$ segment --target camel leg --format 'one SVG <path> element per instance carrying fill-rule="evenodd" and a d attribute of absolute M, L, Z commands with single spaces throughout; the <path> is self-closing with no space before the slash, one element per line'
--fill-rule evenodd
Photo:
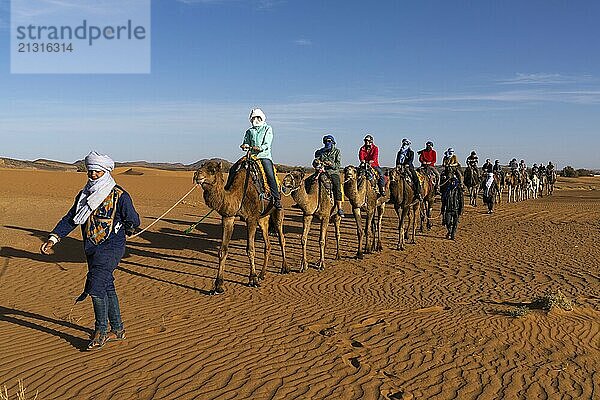
<path fill-rule="evenodd" d="M 334 223 L 336 242 L 336 260 L 340 260 L 341 259 L 340 254 L 340 245 L 341 235 L 340 226 L 341 218 L 340 216 L 336 214 L 333 218 L 334 218 Z"/>
<path fill-rule="evenodd" d="M 358 240 L 358 250 L 356 256 L 356 258 L 361 259 L 363 258 L 362 243 L 363 245 L 363 233 L 362 228 L 361 213 L 360 208 L 355 208 L 354 207 L 353 212 L 355 218 Z"/>
<path fill-rule="evenodd" d="M 400 209 L 396 208 L 396 212 L 398 216 L 398 239 L 397 250 L 404 250 L 404 223 L 406 212 L 405 208 Z"/>
<path fill-rule="evenodd" d="M 291 272 L 290 268 L 287 262 L 285 247 L 286 245 L 285 240 L 285 236 L 283 230 L 283 226 L 284 218 L 283 209 L 279 210 L 275 210 L 276 223 L 277 227 L 279 243 L 281 248 L 282 256 L 282 267 L 280 273 L 285 274 Z"/>
<path fill-rule="evenodd" d="M 269 217 L 263 217 L 259 222 L 264 243 L 264 259 L 262 268 L 260 274 L 258 278 L 262 280 L 265 278 L 267 266 L 270 258 L 271 246 L 269 234 Z M 259 286 L 258 284 L 255 286 Z"/>
<path fill-rule="evenodd" d="M 320 258 L 318 266 L 317 265 L 317 270 L 322 271 L 325 267 L 325 254 L 326 242 L 327 230 L 329 222 L 329 217 L 325 216 L 327 217 L 322 218 L 320 222 L 320 237 L 319 241 L 320 251 Z"/>
<path fill-rule="evenodd" d="M 370 236 L 372 227 L 373 213 L 367 211 L 366 217 L 366 221 L 364 233 L 364 254 L 368 254 L 372 252 L 372 246 L 370 240 Z"/>
<path fill-rule="evenodd" d="M 305 272 L 308 268 L 309 265 L 307 257 L 307 241 L 313 217 L 313 215 L 303 215 L 303 231 L 301 240 L 302 248 L 302 256 L 301 263 L 300 272 Z"/>
<path fill-rule="evenodd" d="M 230 241 L 233 231 L 234 227 L 235 217 L 222 217 L 222 229 L 223 229 L 221 246 L 219 250 L 219 266 L 215 283 L 213 290 L 212 289 L 211 294 L 220 294 L 224 292 L 223 284 L 224 280 L 224 267 L 225 263 L 228 253 L 228 245 Z"/>
<path fill-rule="evenodd" d="M 384 203 L 378 208 L 377 223 L 376 227 L 377 233 L 377 242 L 376 251 L 382 251 L 383 247 L 381 235 L 382 227 L 383 216 L 385 211 L 385 203 Z"/>
<path fill-rule="evenodd" d="M 417 205 L 413 206 L 413 210 L 412 227 L 412 240 L 408 243 L 415 244 L 416 242 L 416 213 L 419 208 L 420 202 Z"/>
<path fill-rule="evenodd" d="M 249 260 L 250 266 L 250 270 L 248 286 L 251 287 L 258 287 L 260 286 L 258 277 L 256 273 L 255 262 L 255 244 L 254 242 L 256 233 L 257 225 L 257 221 L 253 220 L 246 220 L 247 230 L 247 245 L 246 249 Z M 263 235 L 266 239 L 268 236 L 268 225 L 265 232 L 263 230 Z M 261 229 L 263 228 L 262 219 L 261 221 Z"/>

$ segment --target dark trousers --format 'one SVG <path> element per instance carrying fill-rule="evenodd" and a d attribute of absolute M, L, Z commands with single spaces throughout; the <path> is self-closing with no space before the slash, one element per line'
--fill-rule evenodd
<path fill-rule="evenodd" d="M 377 172 L 378 176 L 378 186 L 381 192 L 382 191 L 385 189 L 385 179 L 383 171 L 381 167 L 377 166 L 378 167 L 373 167 L 376 172 Z"/>
<path fill-rule="evenodd" d="M 421 190 L 421 185 L 413 165 L 408 165 L 409 170 L 410 170 L 415 192 L 415 194 L 420 194 Z"/>
<path fill-rule="evenodd" d="M 333 194 L 334 196 L 334 200 L 338 201 L 342 201 L 341 181 L 340 176 L 339 174 L 335 173 L 331 173 L 327 172 L 327 174 L 330 179 L 332 183 Z"/>
<path fill-rule="evenodd" d="M 275 175 L 274 168 L 272 160 L 264 158 L 261 158 L 260 160 L 266 175 L 268 186 L 269 186 L 274 205 L 280 205 L 280 194 Z"/>

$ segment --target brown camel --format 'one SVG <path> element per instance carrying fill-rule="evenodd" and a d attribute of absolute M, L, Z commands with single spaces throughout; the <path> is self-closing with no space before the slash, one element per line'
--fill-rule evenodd
<path fill-rule="evenodd" d="M 507 173 L 505 177 L 505 183 L 507 187 L 507 203 L 513 202 L 519 201 L 519 191 L 520 185 L 519 176 L 517 171 L 512 171 Z"/>
<path fill-rule="evenodd" d="M 234 228 L 235 217 L 239 216 L 245 220 L 247 228 L 247 253 L 250 263 L 249 286 L 254 287 L 260 286 L 259 279 L 264 279 L 269 259 L 271 247 L 268 231 L 270 215 L 276 226 L 282 251 L 283 264 L 281 270 L 282 274 L 290 271 L 287 263 L 285 251 L 285 240 L 283 232 L 283 210 L 278 210 L 269 205 L 267 209 L 263 212 L 258 190 L 247 175 L 247 169 L 243 168 L 235 175 L 229 189 L 225 190 L 225 181 L 222 169 L 222 163 L 215 161 L 207 161 L 195 172 L 194 182 L 202 186 L 204 199 L 206 204 L 221 215 L 223 232 L 221 245 L 219 251 L 219 266 L 212 294 L 224 293 L 223 282 L 224 267 L 228 252 L 228 247 Z M 254 242 L 257 226 L 260 226 L 265 245 L 264 252 L 264 260 L 260 276 L 256 276 L 255 261 L 255 249 Z"/>
<path fill-rule="evenodd" d="M 335 204 L 330 192 L 326 188 L 322 180 L 324 176 L 318 178 L 312 177 L 305 179 L 305 174 L 303 170 L 298 169 L 286 174 L 282 182 L 282 191 L 284 195 L 290 195 L 303 212 L 303 232 L 301 240 L 302 246 L 302 256 L 300 272 L 304 272 L 308 269 L 307 248 L 307 241 L 313 218 L 315 215 L 320 221 L 320 237 L 319 241 L 320 249 L 320 254 L 319 263 L 316 268 L 323 271 L 325 264 L 325 253 L 327 230 Z M 336 244 L 336 260 L 340 260 L 340 224 L 341 218 L 336 212 L 333 216 L 333 220 L 335 228 Z"/>
<path fill-rule="evenodd" d="M 374 232 L 374 247 L 375 251 L 383 251 L 383 245 L 381 237 L 382 223 L 385 210 L 385 205 L 390 199 L 390 192 L 389 188 L 390 184 L 389 175 L 385 183 L 385 196 L 378 196 L 376 206 L 376 213 L 374 219 L 375 223 Z"/>
<path fill-rule="evenodd" d="M 416 200 L 412 182 L 408 180 L 411 175 L 411 172 L 401 166 L 399 166 L 389 172 L 390 185 L 389 183 L 390 199 L 398 216 L 398 239 L 397 250 L 404 250 L 405 246 L 405 242 L 408 238 L 408 230 L 405 231 L 405 221 L 410 228 L 412 221 L 412 243 L 415 243 L 416 227 L 416 213 L 420 206 L 420 201 Z"/>
<path fill-rule="evenodd" d="M 555 183 L 557 179 L 557 175 L 556 171 L 552 170 L 548 171 L 547 172 L 547 193 L 550 197 L 553 193 Z"/>
<path fill-rule="evenodd" d="M 432 226 L 431 217 L 434 202 L 435 194 L 435 177 L 432 172 L 429 176 L 424 169 L 417 169 L 416 173 L 422 183 L 421 182 L 422 209 L 420 221 L 420 232 L 423 232 L 423 223 L 426 218 L 427 220 L 426 225 L 428 230 L 430 230 Z"/>
<path fill-rule="evenodd" d="M 372 253 L 374 246 L 374 240 L 369 242 L 369 234 L 373 227 L 374 216 L 377 203 L 377 193 L 371 182 L 367 179 L 366 174 L 359 174 L 359 169 L 353 166 L 347 166 L 344 170 L 345 181 L 344 182 L 344 192 L 351 205 L 356 224 L 358 240 L 358 249 L 356 257 L 362 260 L 363 256 L 363 235 L 365 239 L 364 253 Z M 361 209 L 364 209 L 366 213 L 366 231 L 362 228 Z M 373 233 L 373 240 L 375 236 Z"/>

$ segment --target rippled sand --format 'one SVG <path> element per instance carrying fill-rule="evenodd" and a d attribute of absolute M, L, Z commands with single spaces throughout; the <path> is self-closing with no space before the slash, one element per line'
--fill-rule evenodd
<path fill-rule="evenodd" d="M 72 307 L 83 286 L 86 269 L 78 231 L 60 243 L 51 257 L 38 255 L 39 244 L 69 207 L 87 177 L 78 173 L 0 169 L 0 382 L 13 392 L 20 377 L 30 394 L 37 391 L 42 399 L 453 399 L 600 399 L 600 203 L 600 177 L 558 182 L 554 197 L 498 206 L 495 215 L 485 215 L 483 207 L 467 207 L 455 242 L 446 240 L 438 219 L 432 231 L 422 234 L 403 252 L 395 251 L 397 218 L 389 206 L 384 221 L 385 250 L 359 261 L 352 258 L 356 251 L 354 220 L 343 219 L 343 260 L 335 262 L 332 250 L 325 271 L 279 275 L 280 251 L 276 243 L 269 273 L 259 290 L 246 287 L 248 271 L 243 223 L 237 222 L 225 276 L 225 294 L 213 298 L 205 293 L 212 288 L 221 231 L 218 217 L 212 214 L 189 236 L 182 232 L 207 212 L 199 189 L 147 233 L 129 242 L 127 253 L 115 275 L 128 339 L 94 352 L 84 352 L 94 322 L 90 300 Z M 159 171 L 135 167 L 136 174 L 115 172 L 115 180 L 130 192 L 145 227 L 191 188 L 191 173 Z M 520 319 L 507 315 L 517 306 L 529 303 L 547 289 L 560 289 L 573 303 L 573 311 L 532 310 Z M 286 225 L 288 252 L 293 269 L 299 269 L 301 217 L 299 210 L 287 207 Z M 310 253 L 317 259 L 317 223 L 310 236 Z"/>

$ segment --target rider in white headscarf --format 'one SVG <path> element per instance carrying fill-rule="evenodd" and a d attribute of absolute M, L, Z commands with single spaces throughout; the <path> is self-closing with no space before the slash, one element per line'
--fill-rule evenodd
<path fill-rule="evenodd" d="M 110 173 L 114 168 L 114 162 L 109 156 L 100 154 L 92 150 L 85 158 L 85 164 L 88 172 L 95 171 L 104 172 L 102 176 L 96 179 L 89 177 L 87 182 L 80 195 L 77 201 L 76 213 L 73 219 L 75 224 L 80 225 L 85 223 L 93 211 L 97 209 L 102 203 L 106 197 L 110 194 L 116 183 Z"/>

